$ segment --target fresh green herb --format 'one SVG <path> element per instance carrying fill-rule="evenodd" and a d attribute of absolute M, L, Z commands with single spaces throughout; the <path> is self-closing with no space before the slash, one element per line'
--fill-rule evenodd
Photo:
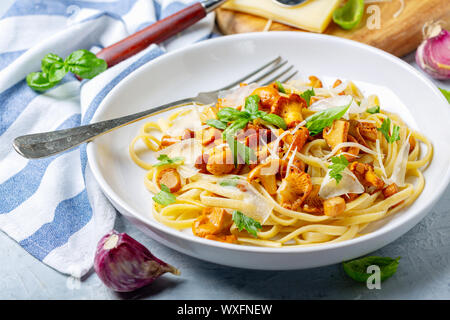
<path fill-rule="evenodd" d="M 349 163 L 345 156 L 341 155 L 340 157 L 336 156 L 332 157 L 331 160 L 332 164 L 328 168 L 330 169 L 329 176 L 334 179 L 335 179 L 337 184 L 339 184 L 339 183 L 342 179 L 343 178 L 342 173 L 348 165 Z"/>
<path fill-rule="evenodd" d="M 308 108 L 310 105 L 311 97 L 315 96 L 316 95 L 314 90 L 313 88 L 305 91 L 301 94 L 299 95 L 306 101 Z"/>
<path fill-rule="evenodd" d="M 280 81 L 276 81 L 276 84 L 278 88 L 278 91 L 285 94 L 287 93 L 283 85 Z"/>
<path fill-rule="evenodd" d="M 222 186 L 230 186 L 235 187 L 239 182 L 240 178 L 236 176 L 237 177 L 228 178 L 230 179 L 225 179 L 219 182 L 219 185 Z"/>
<path fill-rule="evenodd" d="M 226 140 L 228 135 L 229 136 L 234 137 L 235 134 L 240 130 L 244 128 L 245 128 L 249 121 L 248 119 L 239 119 L 235 121 L 224 130 L 222 134 L 224 139 Z"/>
<path fill-rule="evenodd" d="M 364 0 L 349 0 L 345 5 L 341 7 L 336 9 L 333 13 L 333 21 L 337 24 L 342 28 L 348 30 L 352 29 L 358 26 L 363 17 L 364 11 Z"/>
<path fill-rule="evenodd" d="M 97 58 L 95 54 L 87 50 L 78 50 L 73 52 L 66 58 L 64 62 L 68 70 L 84 79 L 91 79 L 108 68 L 105 60 Z"/>
<path fill-rule="evenodd" d="M 333 122 L 335 120 L 339 119 L 346 113 L 350 106 L 352 102 L 351 101 L 348 105 L 331 108 L 320 112 L 318 112 L 311 116 L 306 119 L 306 126 L 312 136 L 316 135 L 322 132 L 324 128 L 330 126 Z"/>
<path fill-rule="evenodd" d="M 157 163 L 153 165 L 153 167 L 157 167 L 166 165 L 175 164 L 182 164 L 184 160 L 184 157 L 179 157 L 171 158 L 166 155 L 166 154 L 162 154 L 157 158 L 160 162 Z"/>
<path fill-rule="evenodd" d="M 229 135 L 227 137 L 226 135 L 226 140 L 231 150 L 233 157 L 235 166 L 237 166 L 238 162 L 238 157 L 239 157 L 244 160 L 245 164 L 250 164 L 250 161 L 256 161 L 257 158 L 255 153 L 254 150 L 246 146 L 240 142 L 236 140 L 233 136 Z"/>
<path fill-rule="evenodd" d="M 396 125 L 393 126 L 392 134 L 390 134 L 391 121 L 390 118 L 385 118 L 387 119 L 384 119 L 382 124 L 380 128 L 377 128 L 377 130 L 382 132 L 388 143 L 392 143 L 398 140 L 400 140 L 400 135 L 399 133 L 400 127 Z"/>
<path fill-rule="evenodd" d="M 245 128 L 250 121 L 259 118 L 269 123 L 277 126 L 283 129 L 287 128 L 285 121 L 277 115 L 273 114 L 269 114 L 263 111 L 258 110 L 260 99 L 259 95 L 252 95 L 247 97 L 245 101 L 244 111 L 239 111 L 235 109 L 227 107 L 223 108 L 219 111 L 217 115 L 219 120 L 215 120 L 225 123 L 232 122 L 223 132 L 223 137 L 226 141 L 227 136 L 233 136 L 241 129 Z"/>
<path fill-rule="evenodd" d="M 377 106 L 372 107 L 367 109 L 366 112 L 370 113 L 371 114 L 375 114 L 380 113 L 380 106 L 377 105 Z"/>
<path fill-rule="evenodd" d="M 394 259 L 387 257 L 368 256 L 368 257 L 361 258 L 346 262 L 343 262 L 343 268 L 348 276 L 356 281 L 366 283 L 371 274 L 367 272 L 367 268 L 372 265 L 377 265 L 380 269 L 380 280 L 383 281 L 395 274 L 397 270 L 399 263 L 400 257 Z"/>
<path fill-rule="evenodd" d="M 227 122 L 234 121 L 240 119 L 246 118 L 250 118 L 250 115 L 246 112 L 242 112 L 233 108 L 229 107 L 225 107 L 221 109 L 218 111 L 217 116 L 220 121 Z"/>
<path fill-rule="evenodd" d="M 239 231 L 241 231 L 244 229 L 249 233 L 255 237 L 257 237 L 257 232 L 262 229 L 262 227 L 260 223 L 249 217 L 243 214 L 242 212 L 235 210 L 232 215 L 232 218 L 236 226 L 238 227 Z"/>
<path fill-rule="evenodd" d="M 258 112 L 259 103 L 260 101 L 260 97 L 257 95 L 250 95 L 252 96 L 248 96 L 245 101 L 245 105 L 244 110 L 249 113 L 250 117 L 250 118 L 254 119 L 256 116 Z"/>
<path fill-rule="evenodd" d="M 68 72 L 71 72 L 83 78 L 90 79 L 107 69 L 107 65 L 105 61 L 96 57 L 93 53 L 87 50 L 78 50 L 70 54 L 65 60 L 55 54 L 49 53 L 41 60 L 41 66 L 42 72 L 33 72 L 27 75 L 26 80 L 28 85 L 33 89 L 37 91 L 45 91 L 53 87 L 61 81 Z"/>
<path fill-rule="evenodd" d="M 227 122 L 222 121 L 214 119 L 210 119 L 206 121 L 206 124 L 212 127 L 222 130 L 226 129 L 227 125 Z"/>
<path fill-rule="evenodd" d="M 440 88 L 439 89 L 443 94 L 445 98 L 446 98 L 449 103 L 450 103 L 450 91 Z"/>
<path fill-rule="evenodd" d="M 169 188 L 166 185 L 162 184 L 161 185 L 161 190 L 158 194 L 151 198 L 154 200 L 154 201 L 164 206 L 166 206 L 175 202 L 176 200 L 176 196 L 171 193 Z"/>
<path fill-rule="evenodd" d="M 264 113 L 260 118 L 265 121 L 276 126 L 285 130 L 287 129 L 287 125 L 284 119 L 279 116 L 275 114 L 270 114 Z"/>

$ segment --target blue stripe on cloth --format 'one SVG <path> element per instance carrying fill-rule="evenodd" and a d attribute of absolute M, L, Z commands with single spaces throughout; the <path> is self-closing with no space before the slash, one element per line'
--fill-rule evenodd
<path fill-rule="evenodd" d="M 0 71 L 9 65 L 16 59 L 23 54 L 26 50 L 18 50 L 20 51 L 16 51 L 1 53 L 0 56 Z"/>
<path fill-rule="evenodd" d="M 87 224 L 91 220 L 92 214 L 92 210 L 88 198 L 86 188 L 83 191 L 74 197 L 60 202 L 56 209 L 55 208 L 54 219 L 50 222 L 45 224 L 29 237 L 18 243 L 39 260 L 43 260 L 52 250 L 65 244 L 71 236 Z"/>
<path fill-rule="evenodd" d="M 0 210 L 0 214 L 5 214 L 15 209 L 34 194 L 38 188 L 49 164 L 61 155 L 61 154 L 46 158 L 29 161 L 23 169 L 0 185 Z M 63 129 L 73 127 L 79 125 L 81 120 L 80 114 L 75 114 L 70 117 L 60 125 L 57 129 Z"/>
<path fill-rule="evenodd" d="M 123 0 L 112 2 L 91 2 L 75 0 L 42 0 L 38 1 L 34 0 L 21 0 L 15 2 L 4 15 L 3 18 L 16 16 L 37 15 L 55 15 L 70 16 L 77 13 L 78 10 L 86 8 L 99 10 L 102 11 L 107 11 L 121 16 L 127 13 L 138 0 Z"/>
<path fill-rule="evenodd" d="M 24 79 L 1 93 L 0 94 L 0 135 L 2 135 L 25 109 L 32 100 L 40 94 L 36 92 L 29 87 L 28 86 L 25 79 Z M 63 84 L 76 79 L 72 74 L 67 74 L 59 84 Z"/>
<path fill-rule="evenodd" d="M 155 14 L 155 18 L 158 20 L 160 20 L 161 10 L 161 5 L 158 0 L 153 0 Z"/>

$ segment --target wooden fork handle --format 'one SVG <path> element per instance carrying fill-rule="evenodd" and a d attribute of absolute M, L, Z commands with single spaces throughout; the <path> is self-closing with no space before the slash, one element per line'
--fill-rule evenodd
<path fill-rule="evenodd" d="M 118 42 L 110 46 L 105 48 L 97 53 L 97 57 L 103 59 L 107 62 L 108 68 L 136 54 L 154 43 L 158 44 L 164 41 L 198 21 L 205 17 L 207 13 L 204 6 L 199 2 L 196 3 L 141 30 Z"/>

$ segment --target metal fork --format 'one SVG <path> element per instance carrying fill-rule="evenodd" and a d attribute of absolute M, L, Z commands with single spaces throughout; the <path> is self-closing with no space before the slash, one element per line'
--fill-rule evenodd
<path fill-rule="evenodd" d="M 146 118 L 156 113 L 161 112 L 179 106 L 195 103 L 206 105 L 214 103 L 217 101 L 220 91 L 231 89 L 243 82 L 256 83 L 263 85 L 267 85 L 277 80 L 284 82 L 296 75 L 297 71 L 292 71 L 293 65 L 283 68 L 287 64 L 287 60 L 283 62 L 281 57 L 276 58 L 243 77 L 220 89 L 209 92 L 201 92 L 195 97 L 183 99 L 159 106 L 137 113 L 113 119 L 98 122 L 87 125 L 61 130 L 20 136 L 14 139 L 13 144 L 14 149 L 21 155 L 26 158 L 33 159 L 46 157 L 60 153 L 75 147 L 83 143 L 91 141 L 100 136 L 116 129 Z M 279 70 L 277 74 L 268 80 L 263 81 L 274 73 Z"/>

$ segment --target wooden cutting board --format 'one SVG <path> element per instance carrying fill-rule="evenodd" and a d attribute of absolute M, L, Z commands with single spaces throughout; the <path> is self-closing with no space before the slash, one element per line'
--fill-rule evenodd
<path fill-rule="evenodd" d="M 448 30 L 450 27 L 450 0 L 404 0 L 404 10 L 394 19 L 394 14 L 400 9 L 401 4 L 400 0 L 392 0 L 388 2 L 385 0 L 377 3 L 372 3 L 366 4 L 364 17 L 360 24 L 356 29 L 350 30 L 344 30 L 332 22 L 330 24 L 324 33 L 353 40 L 368 44 L 389 52 L 397 56 L 403 56 L 415 50 L 422 41 L 423 37 L 422 32 L 423 25 L 428 22 L 433 21 L 442 20 L 444 27 Z M 254 16 L 249 14 L 233 11 L 221 9 L 217 9 L 217 23 L 222 33 L 227 34 L 231 34 L 263 31 L 267 23 L 267 19 Z M 369 29 L 367 22 L 373 21 L 373 14 L 367 12 L 368 6 L 375 5 L 379 7 L 380 19 L 380 29 Z M 269 30 L 272 31 L 304 31 L 299 29 L 282 24 L 273 22 Z"/>

